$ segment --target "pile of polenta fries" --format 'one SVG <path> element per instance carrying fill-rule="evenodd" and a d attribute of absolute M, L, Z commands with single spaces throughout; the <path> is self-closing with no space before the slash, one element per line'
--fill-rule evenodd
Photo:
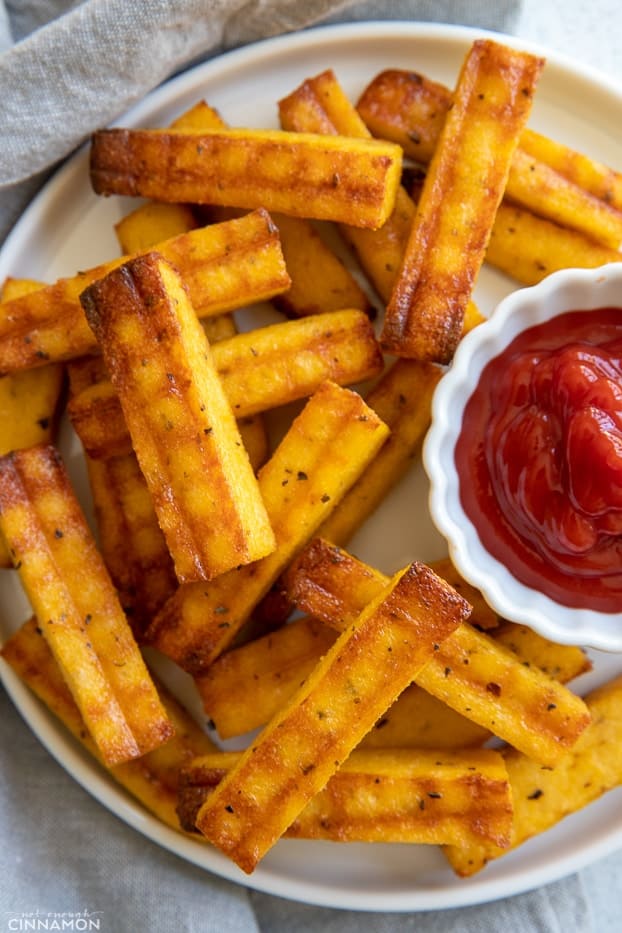
<path fill-rule="evenodd" d="M 416 458 L 429 421 L 433 391 L 463 332 L 481 319 L 470 297 L 484 260 L 529 285 L 556 269 L 619 260 L 622 240 L 622 175 L 525 128 L 543 61 L 490 40 L 472 44 L 452 92 L 420 74 L 386 70 L 371 81 L 355 107 L 331 70 L 309 79 L 278 103 L 282 130 L 231 128 L 203 101 L 166 128 L 101 130 L 91 140 L 91 180 L 96 193 L 148 198 L 115 227 L 123 256 L 50 285 L 12 278 L 5 283 L 0 306 L 0 525 L 3 566 L 16 568 L 34 615 L 4 645 L 1 656 L 112 775 L 164 823 L 211 842 L 249 873 L 281 836 L 326 840 L 438 844 L 458 875 L 469 875 L 622 781 L 622 677 L 582 699 L 565 685 L 591 666 L 580 647 L 554 645 L 524 627 L 500 620 L 446 560 L 429 567 L 416 561 L 389 578 L 343 548 Z M 155 648 L 193 677 L 207 716 L 222 741 L 251 734 L 244 752 L 221 752 L 147 666 L 140 647 Z M 84 450 L 99 529 L 95 544 L 54 442 L 65 373 L 68 377 L 67 412 Z M 269 299 L 288 319 L 238 334 L 232 312 Z M 295 400 L 304 406 L 272 450 L 264 414 Z M 318 234 L 317 220 L 335 224 L 360 266 L 356 277 Z M 374 292 L 386 308 L 378 340 L 369 317 Z M 349 387 L 376 379 L 365 397 Z M 384 350 L 396 357 L 385 369 Z"/>

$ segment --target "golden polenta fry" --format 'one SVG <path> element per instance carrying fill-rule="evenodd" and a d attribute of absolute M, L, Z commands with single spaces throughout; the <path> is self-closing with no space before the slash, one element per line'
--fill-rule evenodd
<path fill-rule="evenodd" d="M 363 741 L 364 747 L 433 747 L 441 745 L 446 748 L 457 748 L 481 745 L 493 736 L 491 731 L 460 714 L 416 684 L 412 684 L 406 689 Z M 512 651 L 521 664 L 537 668 L 561 683 L 566 683 L 590 669 L 591 665 L 585 653 L 579 647 L 555 644 L 520 625 L 503 623 L 489 632 L 495 642 Z M 473 588 L 457 586 L 458 590 L 468 601 Z M 437 562 L 431 566 L 442 576 L 442 566 Z M 448 581 L 455 586 L 450 576 Z"/>
<path fill-rule="evenodd" d="M 402 152 L 395 144 L 378 141 L 293 133 L 275 130 L 223 129 L 190 133 L 156 130 L 107 129 L 93 134 L 91 148 L 91 181 L 96 194 L 141 196 L 161 201 L 257 208 L 314 219 L 339 221 L 358 226 L 376 228 L 382 225 L 391 212 L 400 180 Z"/>
<path fill-rule="evenodd" d="M 503 195 L 512 159 L 520 134 L 529 114 L 532 98 L 543 61 L 536 57 L 489 40 L 476 40 L 467 54 L 441 135 L 425 180 L 408 243 L 386 312 L 381 341 L 385 349 L 400 356 L 449 363 L 463 330 L 464 313 L 482 263 L 497 209 Z"/>
<path fill-rule="evenodd" d="M 143 754 L 170 738 L 173 730 L 166 716 L 84 518 L 58 454 L 52 447 L 36 447 L 12 453 L 0 459 L 0 528 L 42 631 L 106 764 L 114 764 Z"/>
<path fill-rule="evenodd" d="M 308 803 L 283 835 L 288 838 L 323 839 L 335 842 L 396 842 L 416 844 L 465 844 L 491 840 L 498 846 L 506 845 L 511 831 L 512 807 L 507 776 L 501 755 L 493 750 L 463 751 L 385 749 L 376 751 L 354 750 L 328 782 Z M 239 761 L 240 752 L 221 752 L 201 756 L 183 768 L 180 778 L 179 805 L 180 821 L 187 831 L 194 831 L 197 813 L 214 788 Z"/>
<path fill-rule="evenodd" d="M 442 642 L 469 613 L 468 604 L 428 569 L 415 563 L 400 573 L 340 636 L 286 707 L 269 723 L 201 807 L 196 818 L 197 829 L 249 874 L 259 861 L 298 816 L 308 802 L 323 787 L 378 718 L 387 709 Z"/>
<path fill-rule="evenodd" d="M 574 184 L 567 182 L 555 170 L 530 156 L 521 148 L 514 153 L 508 180 L 507 195 L 515 203 L 568 228 L 578 230 L 598 243 L 617 250 L 622 245 L 622 211 L 613 209 L 611 205 Z"/>
<path fill-rule="evenodd" d="M 583 649 L 575 645 L 563 645 L 550 641 L 524 625 L 502 620 L 500 625 L 491 634 L 495 641 L 514 652 L 523 662 L 537 667 L 553 678 L 561 683 L 567 683 L 582 674 L 592 670 L 592 663 Z"/>
<path fill-rule="evenodd" d="M 181 582 L 210 579 L 240 564 L 250 563 L 273 551 L 275 543 L 263 502 L 230 406 L 212 361 L 211 351 L 178 274 L 167 261 L 154 252 L 132 260 L 88 288 L 80 297 L 87 318 L 101 348 L 106 366 L 119 397 L 132 442 L 174 562 L 176 575 Z"/>
<path fill-rule="evenodd" d="M 197 757 L 214 751 L 213 743 L 162 684 L 156 683 L 157 689 L 163 706 L 174 729 L 174 735 L 162 745 L 138 759 L 111 766 L 108 773 L 165 824 L 179 830 L 180 824 L 176 813 L 180 770 Z M 32 618 L 11 636 L 0 652 L 5 661 L 33 692 L 91 754 L 105 764 L 85 725 L 84 721 L 36 620 Z"/>
<path fill-rule="evenodd" d="M 262 560 L 220 576 L 208 585 L 182 585 L 156 617 L 147 634 L 153 645 L 193 675 L 201 673 L 229 646 L 256 606 L 285 568 L 306 544 L 375 454 L 387 436 L 388 428 L 365 404 L 358 394 L 328 382 L 318 389 L 292 424 L 271 458 L 259 472 L 259 486 L 276 538 L 276 550 Z"/>
<path fill-rule="evenodd" d="M 327 378 L 340 385 L 357 383 L 379 373 L 384 362 L 371 324 L 365 313 L 355 310 L 344 310 L 271 325 L 218 341 L 212 347 L 212 358 L 228 400 L 237 418 L 241 419 L 310 396 Z M 131 442 L 118 397 L 110 382 L 101 382 L 88 388 L 70 401 L 68 408 L 73 425 L 89 455 L 96 458 L 122 454 L 131 449 Z"/>
<path fill-rule="evenodd" d="M 367 127 L 375 137 L 390 139 L 399 144 L 407 156 L 424 165 L 432 161 L 452 99 L 452 93 L 449 88 L 415 71 L 396 69 L 386 69 L 376 75 L 363 91 L 356 104 L 357 111 Z"/>
<path fill-rule="evenodd" d="M 177 268 L 187 286 L 194 309 L 199 317 L 213 316 L 268 298 L 289 287 L 290 280 L 285 267 L 277 230 L 266 211 L 259 210 L 238 219 L 189 232 L 158 244 L 157 251 Z M 122 257 L 10 301 L 0 303 L 0 374 L 43 365 L 47 362 L 69 359 L 97 351 L 97 344 L 86 320 L 79 301 L 80 294 L 88 286 L 128 260 Z"/>
<path fill-rule="evenodd" d="M 622 678 L 618 677 L 587 695 L 585 699 L 591 714 L 591 722 L 572 750 L 559 758 L 551 767 L 545 768 L 514 749 L 503 750 L 514 801 L 514 814 L 511 849 L 515 848 L 530 838 L 549 829 L 565 817 L 579 810 L 622 782 Z M 510 850 L 479 842 L 479 844 L 445 848 L 445 853 L 454 871 L 460 876 L 469 876 L 480 870 L 490 861 Z"/>
<path fill-rule="evenodd" d="M 522 664 L 511 651 L 468 624 L 458 627 L 434 655 L 431 661 L 413 678 L 416 683 L 461 714 L 523 751 L 544 765 L 555 763 L 563 752 L 572 747 L 589 722 L 589 714 L 582 700 L 569 690 L 536 668 Z M 386 583 L 386 577 L 338 548 L 316 539 L 308 550 L 302 553 L 287 575 L 290 595 L 299 608 L 342 630 Z"/>
<path fill-rule="evenodd" d="M 362 311 L 346 309 L 256 329 L 219 343 L 214 348 L 214 361 L 235 415 L 246 416 L 310 396 L 326 380 L 341 385 L 350 385 L 381 373 L 383 361 L 369 318 Z"/>

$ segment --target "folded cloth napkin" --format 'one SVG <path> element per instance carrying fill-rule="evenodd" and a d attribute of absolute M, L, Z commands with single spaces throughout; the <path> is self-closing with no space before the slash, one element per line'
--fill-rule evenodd
<path fill-rule="evenodd" d="M 5 692 L 0 688 L 0 874 L 0 930 L 38 929 L 62 929 L 63 914 L 73 920 L 99 918 L 102 931 L 154 931 L 158 933 L 290 933 L 295 930 L 310 933 L 403 933 L 472 933 L 497 930 L 578 933 L 604 933 L 620 929 L 622 854 L 615 854 L 576 875 L 538 890 L 489 905 L 420 914 L 367 914 L 313 907 L 248 890 L 213 876 L 164 851 L 115 818 L 75 783 L 54 761 L 21 721 Z M 565 21 L 534 0 L 523 0 L 523 5 L 507 0 L 396 0 L 390 3 L 343 0 L 201 0 L 84 0 L 0 0 L 0 125 L 4 134 L 0 155 L 0 244 L 26 203 L 55 164 L 69 154 L 92 130 L 109 122 L 166 77 L 203 58 L 256 39 L 327 21 L 389 18 L 454 22 L 513 32 L 519 24 L 521 34 L 553 43 L 567 21 L 578 52 L 588 30 L 578 28 L 583 7 L 578 0 L 567 0 Z M 611 0 L 594 0 L 591 16 L 598 17 L 597 7 L 608 7 Z M 597 63 L 599 50 L 593 42 L 591 49 Z"/>

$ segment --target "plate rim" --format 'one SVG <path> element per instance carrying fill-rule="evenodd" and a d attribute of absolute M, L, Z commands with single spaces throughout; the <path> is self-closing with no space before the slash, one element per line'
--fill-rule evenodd
<path fill-rule="evenodd" d="M 98 766 L 35 697 L 3 660 L 0 664 L 0 679 L 19 713 L 42 744 L 70 776 L 112 814 L 165 849 L 215 875 L 252 889 L 303 903 L 330 908 L 389 913 L 445 909 L 482 904 L 537 888 L 565 877 L 622 845 L 622 823 L 581 848 L 563 853 L 544 872 L 539 864 L 517 871 L 514 885 L 503 879 L 478 876 L 449 886 L 384 893 L 389 903 L 378 901 L 378 892 L 328 889 L 314 881 L 284 879 L 267 865 L 260 865 L 251 877 L 244 874 L 217 851 L 180 834 L 161 823 L 137 803 Z M 197 80 L 208 80 L 223 68 L 249 67 L 272 55 L 299 49 L 308 51 L 319 43 L 349 41 L 414 38 L 467 43 L 477 37 L 496 38 L 518 48 L 546 56 L 548 63 L 592 85 L 593 92 L 611 94 L 622 102 L 622 85 L 592 67 L 572 61 L 570 57 L 534 42 L 497 31 L 471 26 L 400 20 L 374 21 L 326 24 L 253 42 L 240 48 L 220 53 L 168 79 L 123 113 L 110 125 L 139 121 L 151 111 L 178 97 Z M 88 145 L 80 146 L 50 177 L 19 218 L 0 249 L 0 277 L 26 246 L 25 239 L 33 217 L 82 171 Z"/>

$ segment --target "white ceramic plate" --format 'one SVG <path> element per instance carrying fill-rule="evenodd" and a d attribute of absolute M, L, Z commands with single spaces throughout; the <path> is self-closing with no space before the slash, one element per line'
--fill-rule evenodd
<path fill-rule="evenodd" d="M 428 910 L 480 903 L 527 890 L 563 876 L 622 845 L 622 790 L 615 791 L 538 839 L 493 864 L 470 881 L 456 879 L 435 847 L 314 843 L 289 840 L 278 843 L 250 878 L 206 845 L 180 836 L 152 819 L 106 776 L 3 665 L 0 671 L 5 686 L 33 731 L 73 777 L 115 814 L 159 844 L 214 873 L 273 894 L 330 907 L 385 911 Z M 276 127 L 276 101 L 307 77 L 331 66 L 354 99 L 376 72 L 388 67 L 415 69 L 451 86 L 471 41 L 483 33 L 459 27 L 398 23 L 327 27 L 257 44 L 218 58 L 183 75 L 152 94 L 118 122 L 125 125 L 164 125 L 203 96 L 232 124 Z M 112 224 L 131 207 L 131 201 L 96 199 L 88 183 L 87 152 L 81 151 L 48 184 L 19 222 L 0 254 L 0 279 L 9 274 L 52 280 L 118 254 Z M 531 126 L 615 166 L 622 166 L 622 143 L 612 114 L 620 111 L 622 91 L 602 78 L 550 53 L 540 84 Z M 443 556 L 444 546 L 427 513 L 427 485 L 422 469 L 416 468 L 396 489 L 352 545 L 354 552 L 388 573 L 416 558 L 430 560 Z M 27 608 L 11 573 L 0 579 L 0 637 L 6 637 L 26 616 Z M 485 268 L 475 295 L 484 313 L 515 286 L 511 281 Z M 594 654 L 595 670 L 579 684 L 582 692 L 622 671 L 622 657 Z M 67 430 L 60 442 L 80 493 L 85 490 L 78 449 Z"/>

